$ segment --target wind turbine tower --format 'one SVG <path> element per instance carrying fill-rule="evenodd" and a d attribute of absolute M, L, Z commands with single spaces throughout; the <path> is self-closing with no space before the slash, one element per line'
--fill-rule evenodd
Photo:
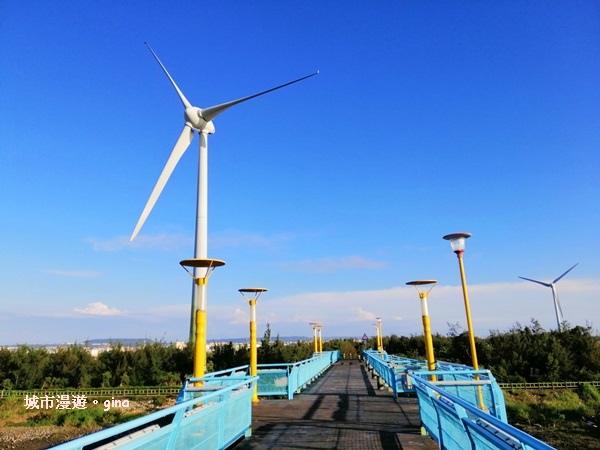
<path fill-rule="evenodd" d="M 192 105 L 184 95 L 151 47 L 146 43 L 148 48 L 172 84 L 184 108 L 184 127 L 171 153 L 147 202 L 132 234 L 130 240 L 133 241 L 141 229 L 178 162 L 191 143 L 196 131 L 199 135 L 199 155 L 195 244 L 194 259 L 207 259 L 207 238 L 208 184 L 207 180 L 208 172 L 208 135 L 216 132 L 212 121 L 223 112 L 231 107 L 243 102 L 301 81 L 316 75 L 318 72 L 252 95 L 203 109 Z M 206 290 L 194 287 L 192 298 L 190 325 L 190 341 L 194 343 L 195 335 L 195 322 L 196 310 L 206 311 Z M 193 278 L 201 278 L 198 268 L 194 268 Z"/>
<path fill-rule="evenodd" d="M 556 290 L 555 284 L 574 268 L 579 264 L 577 263 L 553 281 L 548 283 L 537 280 L 527 278 L 518 276 L 520 278 L 529 281 L 537 283 L 546 287 L 550 287 L 552 291 L 555 310 L 558 328 L 559 332 L 563 330 L 563 315 L 562 311 Z"/>

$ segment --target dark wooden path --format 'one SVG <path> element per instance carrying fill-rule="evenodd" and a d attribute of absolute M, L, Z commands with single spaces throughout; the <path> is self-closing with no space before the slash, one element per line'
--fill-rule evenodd
<path fill-rule="evenodd" d="M 234 450 L 261 449 L 398 449 L 413 450 L 438 449 L 437 445 L 430 437 L 421 435 L 417 398 L 396 398 L 386 389 L 378 390 L 375 382 L 368 373 L 364 364 L 356 360 L 343 360 L 338 362 L 310 386 L 292 400 L 262 400 L 253 406 L 252 437 L 237 444 Z"/>

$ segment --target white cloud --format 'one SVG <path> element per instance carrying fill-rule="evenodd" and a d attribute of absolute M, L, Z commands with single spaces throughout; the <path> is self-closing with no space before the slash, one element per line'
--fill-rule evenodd
<path fill-rule="evenodd" d="M 55 275 L 70 277 L 95 277 L 101 274 L 98 272 L 92 271 L 76 270 L 72 271 L 58 270 L 42 270 L 42 272 Z"/>
<path fill-rule="evenodd" d="M 375 318 L 382 317 L 384 334 L 388 335 L 393 333 L 399 335 L 422 334 L 422 323 L 419 296 L 414 287 L 398 286 L 390 289 L 343 292 L 309 292 L 286 297 L 262 299 L 257 310 L 257 321 L 264 326 L 269 322 L 274 333 L 278 332 L 282 335 L 310 335 L 309 322 L 318 321 L 324 325 L 324 336 L 355 335 L 372 332 Z M 532 318 L 538 319 L 544 328 L 550 330 L 556 327 L 551 291 L 540 286 L 529 286 L 523 282 L 510 283 L 498 283 L 468 286 L 471 313 L 475 332 L 478 336 L 487 336 L 491 330 L 506 331 L 517 323 L 528 324 Z M 572 325 L 585 325 L 589 322 L 597 328 L 600 320 L 596 303 L 600 289 L 600 280 L 571 280 L 558 287 L 565 319 Z M 453 286 L 436 285 L 428 296 L 428 308 L 433 333 L 447 334 L 450 324 L 458 323 L 466 330 L 466 315 L 461 285 Z M 213 316 L 209 308 L 209 313 L 217 323 L 228 316 L 230 324 L 234 309 L 219 305 L 220 314 Z M 223 323 L 216 328 L 226 328 L 227 324 Z M 240 322 L 247 323 L 247 312 L 245 321 L 240 317 Z"/>
<path fill-rule="evenodd" d="M 423 334 L 418 292 L 412 287 L 401 285 L 387 289 L 333 292 L 307 292 L 284 297 L 262 296 L 257 306 L 258 336 L 262 336 L 269 322 L 273 335 L 312 337 L 310 322 L 318 321 L 323 323 L 323 337 L 374 335 L 374 319 L 381 316 L 384 335 L 402 335 Z M 547 330 L 554 330 L 556 326 L 551 290 L 538 285 L 520 281 L 512 283 L 469 284 L 469 296 L 475 334 L 486 337 L 491 330 L 507 331 L 518 322 L 526 326 L 533 317 Z M 66 315 L 54 310 L 37 311 L 36 315 L 51 318 L 85 317 L 89 320 L 101 319 L 104 327 L 110 321 L 110 329 L 117 329 L 125 316 L 132 335 L 151 336 L 157 330 L 168 332 L 169 336 L 187 337 L 191 305 L 186 301 L 172 305 L 140 307 L 134 311 L 121 311 L 100 302 L 90 303 L 86 307 L 73 310 Z M 599 323 L 597 300 L 600 294 L 600 280 L 560 280 L 557 286 L 565 318 L 572 325 L 585 325 L 589 322 L 597 331 Z M 249 307 L 243 300 L 232 302 L 211 295 L 208 302 L 207 339 L 244 337 L 248 335 Z M 466 330 L 465 311 L 461 285 L 436 285 L 429 294 L 428 303 L 432 332 L 446 335 L 450 324 L 458 323 Z M 30 309 L 23 317 L 34 315 Z"/>
<path fill-rule="evenodd" d="M 93 303 L 89 303 L 84 309 L 76 308 L 73 310 L 78 313 L 87 315 L 106 316 L 114 316 L 121 315 L 125 312 L 119 310 L 115 308 L 111 308 L 107 305 L 98 301 Z"/>
<path fill-rule="evenodd" d="M 350 269 L 378 269 L 386 267 L 387 263 L 355 255 L 336 258 L 323 258 L 319 259 L 290 262 L 284 262 L 279 264 L 280 267 L 294 271 L 309 273 L 328 273 L 337 272 Z"/>
<path fill-rule="evenodd" d="M 375 313 L 367 311 L 360 307 L 357 308 L 357 312 L 358 314 L 356 320 L 357 321 L 371 321 L 371 322 L 376 320 L 377 316 Z"/>

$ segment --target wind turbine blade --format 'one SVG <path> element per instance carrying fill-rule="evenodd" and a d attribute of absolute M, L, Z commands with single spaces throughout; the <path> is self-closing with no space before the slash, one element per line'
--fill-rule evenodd
<path fill-rule="evenodd" d="M 131 236 L 130 241 L 133 241 L 139 232 L 146 220 L 161 193 L 169 178 L 180 159 L 183 154 L 189 146 L 194 134 L 193 130 L 187 125 L 186 125 L 177 141 L 165 166 L 149 198 L 141 215 Z"/>
<path fill-rule="evenodd" d="M 202 110 L 202 116 L 204 120 L 209 121 L 213 120 L 217 116 L 229 108 L 238 104 L 257 97 L 274 91 L 314 76 L 318 74 L 318 71 L 314 73 L 309 75 L 264 91 L 242 98 L 225 103 L 203 109 Z"/>
<path fill-rule="evenodd" d="M 577 263 L 569 269 L 564 273 L 553 281 L 553 283 L 555 283 L 559 281 L 562 278 L 575 267 L 579 264 Z"/>
<path fill-rule="evenodd" d="M 175 89 L 179 97 L 185 108 L 191 107 L 191 104 L 184 95 L 175 82 L 163 64 L 155 53 L 146 41 L 145 44 L 153 55 L 171 82 Z"/>
<path fill-rule="evenodd" d="M 550 287 L 552 285 L 549 283 L 547 283 L 540 281 L 518 276 L 520 277 L 517 277 L 528 281 L 529 281 L 537 283 L 542 285 L 546 287 Z"/>

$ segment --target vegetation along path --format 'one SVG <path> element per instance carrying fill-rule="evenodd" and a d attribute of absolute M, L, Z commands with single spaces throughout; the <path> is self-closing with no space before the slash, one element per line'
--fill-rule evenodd
<path fill-rule="evenodd" d="M 253 406 L 252 437 L 239 443 L 234 450 L 259 449 L 406 449 L 437 449 L 438 447 L 430 437 L 421 435 L 417 398 L 396 398 L 386 389 L 379 390 L 369 375 L 364 364 L 356 360 L 341 360 L 293 400 L 262 400 Z"/>

